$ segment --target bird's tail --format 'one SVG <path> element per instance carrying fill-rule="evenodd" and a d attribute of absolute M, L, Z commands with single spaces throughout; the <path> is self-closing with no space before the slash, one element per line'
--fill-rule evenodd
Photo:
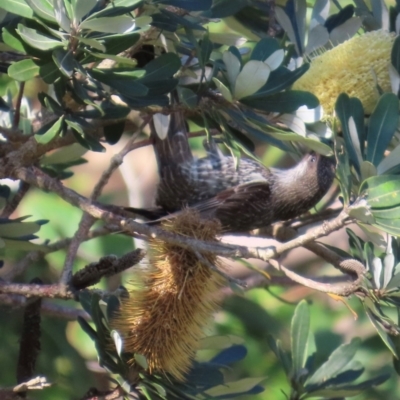
<path fill-rule="evenodd" d="M 157 161 L 160 177 L 163 178 L 165 171 L 170 168 L 183 163 L 190 162 L 193 158 L 193 156 L 189 145 L 187 127 L 182 111 L 177 111 L 170 114 L 168 128 L 166 125 L 168 120 L 165 116 L 158 114 L 155 115 L 151 124 L 151 136 L 153 140 L 155 153 Z M 172 94 L 172 105 L 178 105 L 177 95 Z"/>

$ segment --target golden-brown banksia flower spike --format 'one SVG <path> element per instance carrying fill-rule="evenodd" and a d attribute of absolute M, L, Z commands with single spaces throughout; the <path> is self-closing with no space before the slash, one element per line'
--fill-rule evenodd
<path fill-rule="evenodd" d="M 111 327 L 119 332 L 124 342 L 124 351 L 140 354 L 146 357 L 149 372 L 167 373 L 179 380 L 184 380 L 185 373 L 189 370 L 200 340 L 204 335 L 204 329 L 217 306 L 216 297 L 219 290 L 224 285 L 224 278 L 204 263 L 204 259 L 214 266 L 218 266 L 218 259 L 214 254 L 202 252 L 203 263 L 194 251 L 156 239 L 150 241 L 150 266 L 138 272 L 137 277 L 142 286 L 131 290 L 129 298 L 122 299 L 120 311 L 111 322 Z M 217 241 L 216 236 L 220 231 L 220 223 L 214 220 L 202 220 L 195 212 L 187 210 L 177 217 L 164 223 L 163 228 L 168 231 L 188 237 L 209 241 Z"/>
<path fill-rule="evenodd" d="M 394 38 L 392 34 L 381 30 L 377 30 L 354 37 L 312 59 L 309 70 L 294 84 L 293 89 L 308 91 L 316 95 L 328 116 L 332 115 L 337 97 L 342 91 L 352 97 L 358 97 L 361 101 L 367 114 L 372 112 L 380 96 L 376 87 L 375 75 L 378 84 L 384 92 L 391 91 L 389 72 L 390 56 Z"/>

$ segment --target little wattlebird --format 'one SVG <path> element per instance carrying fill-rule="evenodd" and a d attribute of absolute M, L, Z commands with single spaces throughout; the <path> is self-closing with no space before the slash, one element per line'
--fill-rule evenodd
<path fill-rule="evenodd" d="M 233 158 L 222 154 L 215 145 L 208 148 L 208 156 L 198 159 L 194 157 L 189 146 L 188 137 L 185 121 L 181 112 L 171 113 L 167 136 L 162 140 L 157 133 L 153 122 L 151 125 L 151 135 L 153 139 L 160 180 L 157 190 L 155 209 L 127 209 L 151 220 L 155 220 L 188 207 L 197 210 L 201 217 L 220 220 L 224 232 L 243 232 L 267 226 L 274 222 L 291 219 L 304 213 L 317 204 L 331 186 L 335 175 L 335 162 L 329 158 L 312 152 L 304 156 L 298 164 L 288 169 L 267 168 L 253 159 L 242 158 L 237 166 Z"/>

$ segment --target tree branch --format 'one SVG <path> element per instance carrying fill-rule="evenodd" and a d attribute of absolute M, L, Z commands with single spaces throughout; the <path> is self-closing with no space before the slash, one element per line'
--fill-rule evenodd
<path fill-rule="evenodd" d="M 64 266 L 61 274 L 60 283 L 66 285 L 72 280 L 72 268 L 79 246 L 83 242 L 95 220 L 89 213 L 84 213 L 79 224 L 78 229 L 71 242 L 66 256 Z M 147 117 L 135 133 L 121 151 L 117 154 L 113 156 L 107 169 L 103 173 L 101 177 L 95 186 L 90 197 L 91 201 L 96 200 L 114 172 L 122 163 L 125 156 L 131 151 L 133 144 L 143 129 L 150 121 L 151 117 Z"/>

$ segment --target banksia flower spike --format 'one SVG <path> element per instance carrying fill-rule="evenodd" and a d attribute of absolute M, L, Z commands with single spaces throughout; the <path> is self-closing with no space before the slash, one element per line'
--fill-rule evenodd
<path fill-rule="evenodd" d="M 216 297 L 218 290 L 224 285 L 224 279 L 217 271 L 210 269 L 206 262 L 218 267 L 219 261 L 213 253 L 202 253 L 203 260 L 199 259 L 195 252 L 176 245 L 167 243 L 159 239 L 155 239 L 150 242 L 150 266 L 137 274 L 137 279 L 143 285 L 130 291 L 130 296 L 121 300 L 120 310 L 111 323 L 111 327 L 119 332 L 124 342 L 124 351 L 139 354 L 146 357 L 149 372 L 167 373 L 181 381 L 189 370 L 200 340 L 204 335 L 204 329 L 217 307 Z M 162 225 L 165 230 L 185 236 L 208 241 L 217 241 L 216 236 L 221 230 L 218 220 L 201 220 L 197 214 L 189 210 Z"/>
<path fill-rule="evenodd" d="M 350 97 L 359 97 L 367 114 L 372 112 L 380 96 L 376 87 L 376 82 L 386 92 L 391 91 L 391 87 L 389 75 L 390 56 L 394 38 L 390 33 L 379 30 L 366 33 L 360 36 L 356 36 L 312 59 L 309 70 L 294 84 L 293 89 L 308 91 L 316 95 L 328 116 L 332 115 L 337 97 L 342 92 L 347 93 Z"/>

